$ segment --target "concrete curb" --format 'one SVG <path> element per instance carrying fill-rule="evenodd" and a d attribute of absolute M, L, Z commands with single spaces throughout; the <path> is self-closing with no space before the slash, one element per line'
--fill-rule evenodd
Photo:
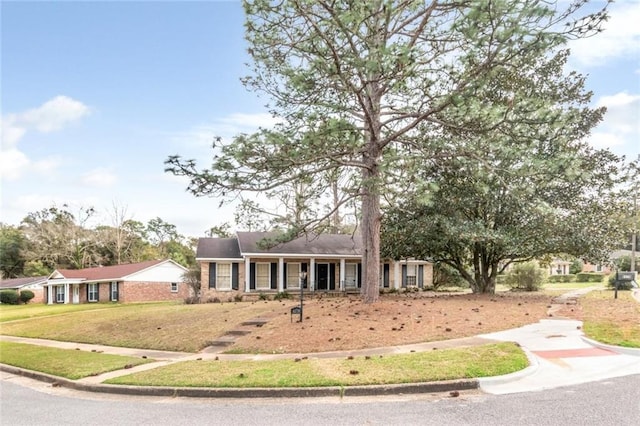
<path fill-rule="evenodd" d="M 530 363 L 529 367 L 519 371 L 505 375 L 490 377 L 479 378 L 479 386 L 481 389 L 485 386 L 490 386 L 513 382 L 533 374 L 538 370 L 539 366 L 538 358 L 531 352 L 525 348 L 521 347 L 520 348 L 526 355 Z"/>
<path fill-rule="evenodd" d="M 22 376 L 67 388 L 87 392 L 142 396 L 183 397 L 210 398 L 283 398 L 312 397 L 375 396 L 408 394 L 435 393 L 479 389 L 479 381 L 475 379 L 467 379 L 436 382 L 385 385 L 312 387 L 304 388 L 222 388 L 133 386 L 97 384 L 88 384 L 3 364 L 0 364 L 0 371 Z"/>
<path fill-rule="evenodd" d="M 610 345 L 596 341 L 586 337 L 584 335 L 580 337 L 584 341 L 589 345 L 621 354 L 640 357 L 640 348 L 630 348 L 618 346 Z"/>

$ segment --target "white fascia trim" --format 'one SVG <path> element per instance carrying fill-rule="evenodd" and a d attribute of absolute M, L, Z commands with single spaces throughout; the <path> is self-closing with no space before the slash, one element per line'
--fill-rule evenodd
<path fill-rule="evenodd" d="M 196 258 L 196 261 L 204 261 L 213 262 L 211 261 L 220 262 L 232 263 L 235 262 L 240 262 L 244 261 L 244 258 Z"/>
<path fill-rule="evenodd" d="M 350 255 L 328 254 L 319 254 L 297 253 L 243 253 L 244 257 L 259 258 L 293 258 L 298 259 L 303 258 L 326 259 L 339 259 L 343 258 L 348 259 L 360 259 L 363 257 L 360 255 Z"/>
<path fill-rule="evenodd" d="M 82 279 L 57 279 L 49 281 L 48 281 L 42 285 L 44 286 L 54 286 L 66 284 L 75 284 L 86 283 L 85 279 L 81 278 Z"/>

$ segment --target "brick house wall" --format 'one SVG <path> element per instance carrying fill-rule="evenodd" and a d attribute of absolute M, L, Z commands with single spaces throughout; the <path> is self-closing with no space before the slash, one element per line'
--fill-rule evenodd
<path fill-rule="evenodd" d="M 143 302 L 156 301 L 181 301 L 190 296 L 190 289 L 188 285 L 182 282 L 178 283 L 178 287 L 177 292 L 171 292 L 171 283 L 165 282 L 119 282 L 119 303 Z M 107 285 L 106 291 L 108 296 L 109 289 Z"/>

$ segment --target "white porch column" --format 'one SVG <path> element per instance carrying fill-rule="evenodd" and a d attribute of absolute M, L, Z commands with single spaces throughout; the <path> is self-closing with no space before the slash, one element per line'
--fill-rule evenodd
<path fill-rule="evenodd" d="M 68 283 L 65 283 L 64 286 L 65 291 L 64 298 L 64 304 L 68 304 L 69 302 L 69 295 L 70 287 Z"/>
<path fill-rule="evenodd" d="M 340 279 L 340 290 L 343 291 L 345 290 L 346 268 L 346 263 L 344 258 L 343 258 L 341 259 L 340 260 L 340 275 L 339 273 Z"/>
<path fill-rule="evenodd" d="M 53 303 L 53 286 L 47 286 L 47 293 L 48 295 L 47 300 L 47 304 L 52 305 Z"/>
<path fill-rule="evenodd" d="M 245 292 L 248 293 L 250 292 L 250 259 L 249 257 L 245 257 Z"/>
<path fill-rule="evenodd" d="M 310 262 L 310 271 L 308 271 L 309 279 L 308 284 L 308 288 L 309 292 L 314 290 L 315 276 L 315 259 L 311 257 Z"/>
<path fill-rule="evenodd" d="M 284 273 L 284 260 L 283 258 L 279 258 L 278 273 L 278 292 L 283 292 L 284 290 L 284 278 L 285 280 Z"/>
<path fill-rule="evenodd" d="M 394 279 L 393 288 L 398 289 L 400 289 L 401 285 L 401 266 L 400 262 L 396 261 L 395 263 L 394 261 Z"/>

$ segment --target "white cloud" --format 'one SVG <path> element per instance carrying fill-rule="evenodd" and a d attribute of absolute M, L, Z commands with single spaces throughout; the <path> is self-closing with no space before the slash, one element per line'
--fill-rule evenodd
<path fill-rule="evenodd" d="M 640 2 L 635 0 L 610 4 L 609 9 L 609 20 L 603 24 L 604 31 L 593 37 L 571 41 L 569 45 L 572 59 L 583 65 L 602 65 L 613 58 L 630 57 L 637 57 L 640 53 L 640 9 Z"/>
<path fill-rule="evenodd" d="M 66 125 L 83 117 L 89 114 L 89 108 L 82 103 L 66 96 L 57 96 L 37 108 L 26 111 L 18 116 L 18 121 L 36 129 L 41 132 L 46 133 L 62 129 Z"/>
<path fill-rule="evenodd" d="M 12 113 L 2 117 L 1 124 L 2 137 L 1 152 L 2 157 L 1 162 L 0 176 L 5 179 L 14 180 L 22 176 L 27 168 L 32 168 L 33 171 L 50 171 L 61 163 L 56 159 L 49 159 L 33 161 L 17 148 L 20 141 L 28 131 L 33 130 L 43 133 L 47 133 L 63 129 L 67 125 L 80 119 L 89 114 L 90 109 L 81 102 L 65 96 L 58 96 L 35 108 L 19 113 Z"/>
<path fill-rule="evenodd" d="M 16 114 L 12 114 L 2 118 L 1 122 L 2 148 L 3 151 L 13 149 L 17 144 L 19 140 L 23 137 L 26 132 L 26 128 L 20 127 L 16 124 Z"/>
<path fill-rule="evenodd" d="M 14 148 L 6 149 L 8 150 L 3 149 L 0 156 L 0 175 L 3 180 L 14 180 L 19 178 L 25 168 L 31 163 L 24 153 Z"/>
<path fill-rule="evenodd" d="M 612 95 L 603 96 L 595 103 L 598 107 L 603 106 L 608 108 L 603 121 L 597 128 L 597 131 L 592 134 L 590 141 L 593 146 L 599 148 L 611 148 L 615 151 L 633 155 L 639 153 L 638 141 L 640 141 L 640 94 L 630 94 L 626 92 L 622 92 Z"/>
<path fill-rule="evenodd" d="M 186 144 L 201 147 L 210 147 L 215 137 L 221 137 L 224 139 L 229 139 L 241 133 L 250 133 L 256 131 L 259 127 L 266 128 L 272 128 L 282 120 L 278 118 L 274 118 L 271 114 L 265 113 L 246 114 L 242 113 L 234 113 L 227 116 L 215 119 L 211 122 L 195 126 L 190 130 L 174 137 L 174 142 L 179 143 L 182 147 Z"/>
<path fill-rule="evenodd" d="M 103 168 L 98 168 L 90 171 L 82 176 L 82 183 L 87 186 L 90 186 L 104 188 L 109 187 L 116 183 L 118 177 L 111 170 Z"/>

